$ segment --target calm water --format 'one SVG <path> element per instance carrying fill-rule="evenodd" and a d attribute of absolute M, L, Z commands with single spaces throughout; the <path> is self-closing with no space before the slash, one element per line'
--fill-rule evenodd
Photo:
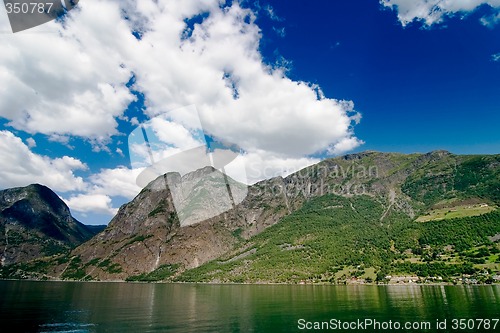
<path fill-rule="evenodd" d="M 465 287 L 457 286 L 324 286 L 226 285 L 158 284 L 34 282 L 0 281 L 0 319 L 2 332 L 201 332 L 311 332 L 315 330 L 299 329 L 299 319 L 305 319 L 302 323 L 338 319 L 344 321 L 352 321 L 370 319 L 377 320 L 380 325 L 389 321 L 404 323 L 429 322 L 433 325 L 431 330 L 419 329 L 400 331 L 423 332 L 435 332 L 436 319 L 447 320 L 447 328 L 438 332 L 500 332 L 500 323 L 493 329 L 475 329 L 452 330 L 452 319 L 489 319 L 500 318 L 500 286 Z M 366 327 L 364 332 L 390 332 L 381 328 Z M 13 326 L 15 330 L 5 329 Z"/>

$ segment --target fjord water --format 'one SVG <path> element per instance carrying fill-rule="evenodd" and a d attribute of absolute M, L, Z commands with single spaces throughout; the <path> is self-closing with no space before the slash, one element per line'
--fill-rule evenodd
<path fill-rule="evenodd" d="M 436 320 L 447 320 L 447 328 L 438 332 L 491 332 L 500 331 L 500 323 L 495 330 L 474 329 L 452 330 L 451 319 L 492 319 L 500 317 L 500 286 L 333 286 L 289 285 L 223 285 L 98 283 L 0 281 L 0 319 L 3 331 L 16 332 L 246 332 L 301 332 L 314 330 L 300 329 L 299 322 L 329 321 L 333 319 L 348 321 L 364 320 L 369 318 L 382 322 L 432 322 L 432 330 L 400 330 L 407 332 L 434 332 Z M 385 332 L 389 330 L 364 329 L 365 332 L 374 331 Z"/>

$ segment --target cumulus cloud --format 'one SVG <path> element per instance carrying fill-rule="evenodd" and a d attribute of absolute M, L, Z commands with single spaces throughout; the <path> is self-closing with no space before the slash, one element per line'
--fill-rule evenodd
<path fill-rule="evenodd" d="M 130 200 L 142 190 L 136 185 L 135 180 L 142 169 L 133 170 L 125 167 L 118 167 L 114 169 L 103 169 L 98 173 L 93 175 L 86 181 L 81 177 L 75 175 L 75 171 L 88 169 L 86 165 L 76 158 L 65 156 L 58 158 L 52 158 L 33 153 L 27 145 L 10 131 L 0 131 L 0 188 L 20 187 L 35 183 L 39 183 L 47 186 L 60 194 L 67 193 L 77 193 L 64 200 L 72 210 L 83 213 L 91 212 L 108 215 L 114 215 L 118 209 L 113 207 L 111 196 L 120 196 Z M 30 137 L 27 142 L 35 141 Z"/>
<path fill-rule="evenodd" d="M 117 3 L 106 1 L 89 1 L 81 10 L 75 9 L 75 16 L 69 15 L 66 24 L 52 22 L 23 33 L 11 34 L 0 34 L 0 41 L 2 48 L 0 55 L 0 79 L 4 88 L 0 90 L 0 116 L 10 120 L 13 127 L 32 133 L 67 135 L 96 138 L 101 141 L 116 133 L 117 122 L 115 118 L 122 114 L 130 102 L 135 98 L 125 86 L 133 74 L 122 63 L 123 54 L 129 46 L 132 50 L 135 40 L 121 15 Z"/>
<path fill-rule="evenodd" d="M 120 196 L 127 199 L 131 199 L 139 193 L 141 188 L 136 185 L 135 180 L 142 169 L 132 169 L 122 166 L 112 169 L 103 169 L 98 173 L 91 175 L 86 181 L 81 177 L 75 175 L 75 171 L 88 171 L 87 165 L 73 157 L 65 156 L 58 158 L 53 158 L 36 154 L 30 150 L 30 146 L 36 146 L 34 139 L 28 138 L 26 144 L 11 132 L 5 130 L 0 132 L 0 188 L 24 186 L 34 183 L 41 183 L 60 193 L 75 192 L 81 192 L 81 194 L 73 195 L 71 200 L 67 200 L 71 208 L 81 211 L 79 204 L 75 204 L 79 198 L 85 198 L 84 202 L 88 202 L 93 198 L 101 202 L 96 207 L 103 207 L 102 202 L 108 203 L 102 196 Z"/>
<path fill-rule="evenodd" d="M 26 141 L 27 144 L 29 148 L 33 148 L 37 146 L 35 145 L 37 145 L 35 140 L 34 139 L 30 137 L 31 138 L 27 138 Z"/>
<path fill-rule="evenodd" d="M 252 10 L 242 8 L 237 2 L 226 8 L 216 0 L 194 1 L 110 1 L 90 0 L 79 4 L 79 10 L 72 10 L 63 25 L 54 22 L 49 24 L 52 34 L 21 34 L 0 36 L 4 50 L 0 56 L 0 78 L 9 88 L 0 93 L 0 115 L 11 120 L 12 126 L 29 132 L 62 135 L 76 135 L 102 141 L 116 133 L 116 118 L 122 116 L 124 110 L 134 97 L 125 85 L 134 74 L 135 87 L 145 95 L 148 115 L 152 116 L 175 107 L 195 104 L 205 120 L 206 129 L 219 137 L 232 141 L 248 151 L 262 150 L 297 157 L 328 149 L 347 137 L 354 137 L 352 126 L 353 104 L 324 97 L 320 88 L 304 82 L 292 80 L 285 76 L 286 69 L 264 64 L 259 49 L 261 33 Z M 211 13 L 199 24 L 189 27 L 185 21 L 199 13 Z M 142 40 L 136 40 L 131 31 L 141 30 Z"/>
<path fill-rule="evenodd" d="M 297 158 L 282 156 L 276 156 L 275 154 L 259 151 L 244 154 L 236 158 L 236 160 L 225 167 L 224 172 L 234 179 L 243 183 L 253 184 L 261 180 L 273 177 L 280 176 L 284 177 L 303 168 L 314 164 L 320 162 L 320 159 L 307 157 Z"/>
<path fill-rule="evenodd" d="M 117 119 L 129 119 L 124 113 L 127 107 L 136 98 L 131 89 L 144 95 L 146 115 L 153 119 L 164 112 L 188 105 L 196 105 L 204 129 L 209 135 L 239 146 L 245 153 L 239 158 L 247 164 L 246 170 L 253 171 L 250 182 L 296 170 L 316 162 L 319 154 L 339 154 L 363 144 L 355 135 L 353 128 L 360 118 L 352 102 L 338 100 L 325 96 L 320 87 L 307 82 L 292 80 L 287 75 L 289 61 L 266 65 L 260 52 L 261 29 L 255 23 L 255 13 L 235 2 L 228 5 L 222 0 L 88 0 L 82 2 L 61 21 L 50 23 L 19 34 L 1 34 L 0 75 L 4 89 L 0 89 L 0 116 L 9 120 L 9 125 L 26 132 L 46 134 L 51 140 L 68 145 L 75 136 L 89 140 L 95 151 L 105 150 L 111 136 L 119 135 Z M 4 186 L 21 183 L 19 179 L 49 179 L 63 173 L 64 181 L 51 180 L 49 186 L 61 191 L 79 190 L 67 201 L 73 209 L 84 212 L 83 202 L 97 211 L 110 213 L 113 209 L 109 200 L 112 196 L 134 197 L 140 189 L 135 184 L 135 178 L 142 169 L 115 168 L 102 170 L 84 181 L 72 172 L 85 165 L 69 158 L 52 159 L 34 154 L 20 141 L 23 146 L 24 160 L 28 157 L 43 165 L 37 169 L 4 173 Z M 155 161 L 202 143 L 199 136 L 190 130 L 185 114 L 175 114 L 171 120 L 153 120 L 152 126 L 165 135 L 159 141 L 169 144 L 164 152 L 155 152 Z M 129 153 L 146 157 L 148 153 L 141 145 L 131 145 Z M 35 173 L 50 165 L 58 171 L 43 177 Z M 268 5 L 264 14 L 277 21 L 281 20 Z M 11 154 L 17 155 L 11 150 L 2 148 L 3 162 Z M 131 117 L 130 124 L 139 125 L 138 117 Z M 197 16 L 195 25 L 189 20 Z"/>
<path fill-rule="evenodd" d="M 136 183 L 136 178 L 143 169 L 131 169 L 124 166 L 120 166 L 112 169 L 101 169 L 99 172 L 88 177 L 85 190 L 80 193 L 71 195 L 69 199 L 64 199 L 68 206 L 73 210 L 84 214 L 89 212 L 113 216 L 117 213 L 118 208 L 113 205 L 112 197 L 120 197 L 131 201 L 142 189 Z"/>
<path fill-rule="evenodd" d="M 135 61 L 136 87 L 146 95 L 149 115 L 153 116 L 163 111 L 186 105 L 195 104 L 203 121 L 204 129 L 211 134 L 236 144 L 248 152 L 264 151 L 289 158 L 299 158 L 328 149 L 344 139 L 354 137 L 352 127 L 356 113 L 351 102 L 340 101 L 325 97 L 320 88 L 308 83 L 289 79 L 282 68 L 274 68 L 264 63 L 259 52 L 260 30 L 254 22 L 254 13 L 235 4 L 228 8 L 213 7 L 208 17 L 200 24 L 195 25 L 189 38 L 179 38 L 186 27 L 174 13 L 164 13 L 151 23 L 151 31 L 144 34 L 140 45 L 150 50 L 144 53 L 143 61 Z M 167 38 L 162 27 L 167 24 L 178 32 Z"/>
<path fill-rule="evenodd" d="M 492 57 L 491 55 L 492 61 L 496 62 L 500 62 L 500 53 L 495 53 L 497 54 L 493 54 Z"/>
<path fill-rule="evenodd" d="M 92 175 L 90 178 L 92 185 L 91 189 L 88 193 L 95 194 L 101 194 L 111 196 L 120 196 L 129 200 L 134 198 L 141 190 L 137 185 L 135 180 L 143 169 L 132 169 L 124 167 L 119 167 L 112 169 L 103 169 L 97 174 Z"/>
<path fill-rule="evenodd" d="M 112 207 L 112 200 L 109 196 L 100 194 L 80 194 L 72 197 L 70 199 L 64 200 L 69 207 L 73 210 L 82 213 L 88 213 L 90 212 L 100 214 L 108 215 L 112 216 L 116 214 L 118 210 Z"/>
<path fill-rule="evenodd" d="M 333 155 L 339 155 L 347 152 L 355 148 L 364 143 L 364 142 L 354 137 L 349 137 L 341 140 L 329 149 L 329 153 Z"/>
<path fill-rule="evenodd" d="M 52 158 L 35 154 L 31 151 L 27 145 L 23 143 L 21 139 L 15 136 L 12 132 L 6 131 L 0 131 L 0 188 L 6 188 L 11 187 L 26 186 L 33 183 L 41 183 L 51 188 L 56 191 L 64 192 L 85 190 L 86 186 L 83 178 L 75 175 L 75 171 L 80 170 L 86 170 L 87 166 L 79 160 L 72 157 L 64 156 L 60 158 Z"/>
<path fill-rule="evenodd" d="M 391 8 L 397 11 L 399 20 L 403 26 L 405 26 L 414 21 L 422 21 L 425 25 L 430 26 L 437 23 L 441 23 L 447 17 L 457 13 L 466 14 L 473 11 L 482 5 L 490 5 L 496 12 L 500 11 L 500 0 L 381 0 L 380 2 L 383 6 Z M 492 21 L 485 18 L 482 19 L 483 24 L 487 22 L 491 23 Z"/>
<path fill-rule="evenodd" d="M 72 210 L 83 214 L 88 213 L 102 214 L 110 216 L 114 216 L 119 209 L 113 205 L 113 198 L 120 197 L 130 201 L 143 189 L 136 184 L 136 178 L 143 169 L 131 169 L 124 166 L 120 166 L 112 169 L 102 169 L 98 172 L 89 176 L 85 185 L 85 189 L 79 193 L 73 194 L 67 199 L 63 199 Z"/>

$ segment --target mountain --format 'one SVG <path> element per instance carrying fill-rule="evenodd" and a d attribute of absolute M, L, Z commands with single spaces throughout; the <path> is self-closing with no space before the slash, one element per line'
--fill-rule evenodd
<path fill-rule="evenodd" d="M 498 280 L 500 269 L 500 213 L 497 209 L 499 202 L 500 179 L 499 156 L 458 156 L 442 151 L 421 155 L 405 155 L 370 153 L 352 155 L 323 162 L 319 165 L 303 170 L 308 188 L 335 188 L 336 184 L 316 171 L 328 171 L 331 177 L 349 181 L 326 194 L 311 197 L 298 209 L 258 235 L 242 242 L 227 254 L 198 268 L 185 271 L 173 280 L 197 282 L 263 282 L 296 283 L 300 281 L 316 283 L 356 283 L 360 281 L 385 281 L 387 276 L 396 281 L 391 275 L 408 275 L 415 278 L 444 280 L 457 283 L 462 276 L 475 276 L 469 281 L 492 282 L 494 276 Z M 371 166 L 376 177 L 365 177 Z M 359 189 L 347 194 L 346 188 L 355 189 L 357 185 Z M 341 173 L 332 166 L 337 166 Z"/>
<path fill-rule="evenodd" d="M 23 263 L 38 258 L 65 252 L 88 240 L 103 229 L 103 227 L 91 227 L 83 225 L 71 216 L 69 208 L 53 191 L 42 185 L 34 184 L 26 187 L 7 189 L 0 192 L 0 249 L 1 265 L 3 266 L 15 263 Z"/>
<path fill-rule="evenodd" d="M 255 203 L 250 192 L 244 201 L 242 197 L 247 187 L 238 183 L 210 166 L 182 176 L 177 173 L 171 173 L 161 176 L 144 188 L 139 195 L 129 203 L 121 207 L 106 229 L 94 238 L 74 250 L 68 268 L 61 267 L 57 269 L 63 278 L 121 279 L 150 272 L 160 268 L 171 267 L 193 268 L 218 257 L 230 250 L 240 240 L 237 229 L 245 227 L 248 234 L 254 234 L 277 221 L 286 212 L 273 214 Z M 201 216 L 209 218 L 200 223 L 192 223 Z M 226 193 L 229 185 L 232 189 L 231 196 Z M 267 205 L 275 205 L 272 200 L 268 200 Z M 231 202 L 240 202 L 236 207 Z M 249 207 L 249 203 L 256 207 Z"/>
<path fill-rule="evenodd" d="M 207 167 L 183 176 L 171 172 L 154 180 L 133 200 L 122 207 L 106 229 L 65 256 L 23 268 L 35 270 L 42 266 L 45 274 L 63 279 L 151 281 L 252 282 L 305 282 L 345 283 L 355 281 L 384 280 L 387 275 L 438 276 L 451 280 L 464 274 L 489 281 L 499 272 L 500 212 L 496 209 L 500 203 L 500 155 L 455 155 L 445 151 L 437 151 L 425 154 L 406 154 L 365 152 L 329 159 L 283 178 L 278 177 L 260 182 L 247 188 L 212 168 Z"/>

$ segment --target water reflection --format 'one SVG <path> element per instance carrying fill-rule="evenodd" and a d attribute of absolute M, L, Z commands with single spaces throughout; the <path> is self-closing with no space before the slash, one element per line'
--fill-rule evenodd
<path fill-rule="evenodd" d="M 308 321 L 328 321 L 333 318 L 347 321 L 370 318 L 382 321 L 431 321 L 456 318 L 496 318 L 500 312 L 500 286 L 468 287 L 458 286 L 319 286 L 251 285 L 142 284 L 105 283 L 22 282 L 0 281 L 0 318 L 5 325 L 13 325 L 17 331 L 28 332 L 243 332 L 298 332 L 297 321 L 302 318 Z"/>

